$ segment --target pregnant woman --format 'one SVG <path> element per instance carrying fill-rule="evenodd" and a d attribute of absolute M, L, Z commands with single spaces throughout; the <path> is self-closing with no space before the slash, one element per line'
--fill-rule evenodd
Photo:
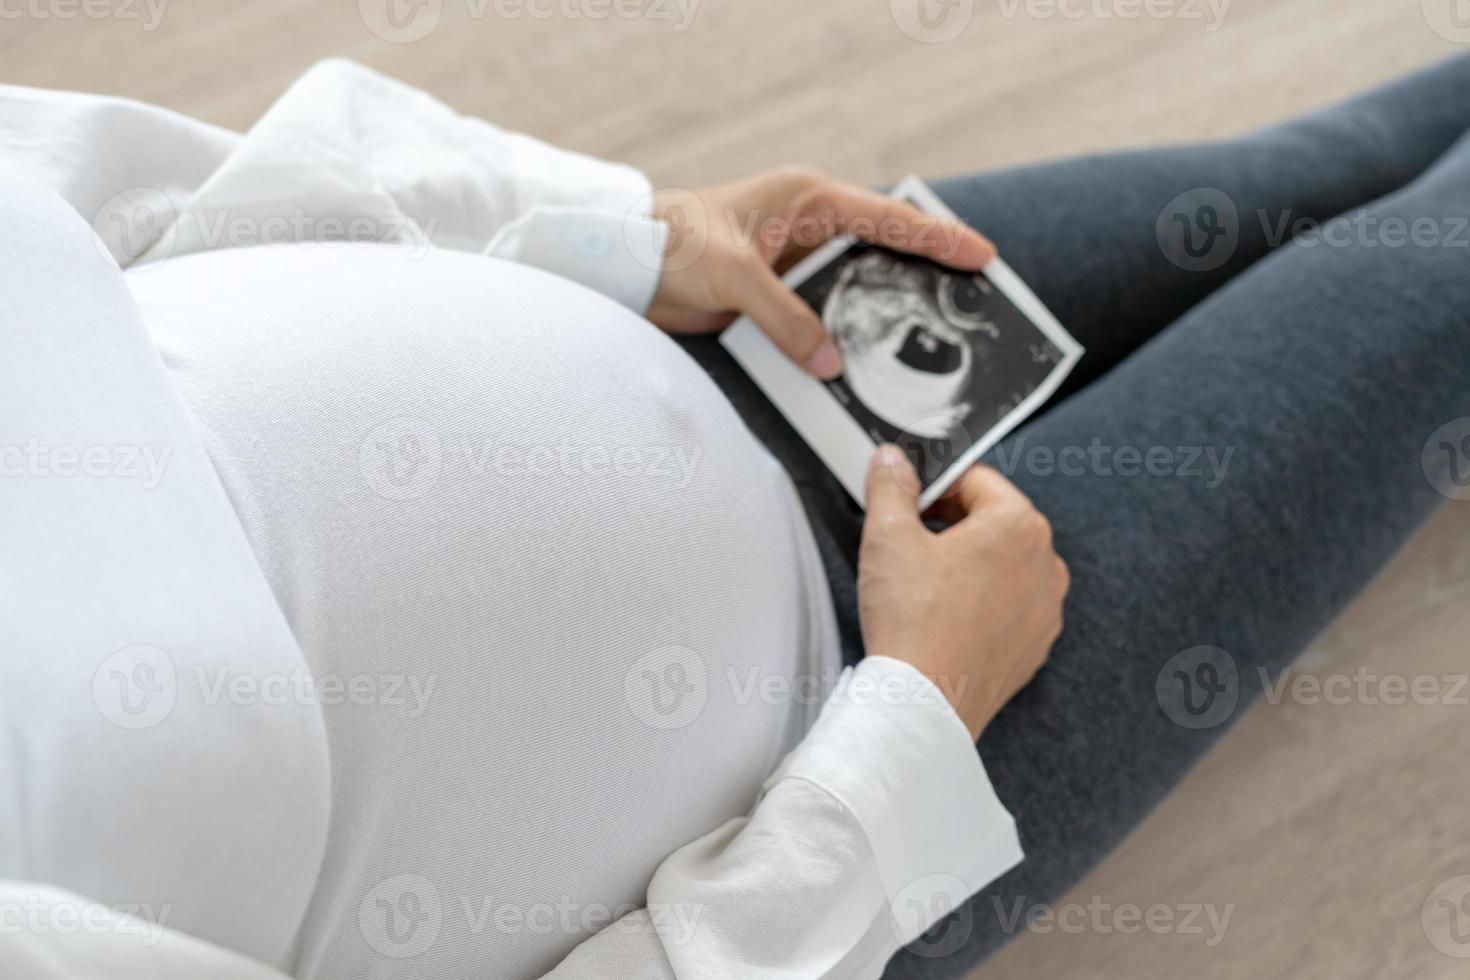
<path fill-rule="evenodd" d="M 1258 691 L 1258 671 L 1289 663 L 1455 485 L 1456 441 L 1430 436 L 1470 412 L 1470 97 L 1470 59 L 1459 59 L 1312 117 L 1229 142 L 1067 161 L 939 182 L 941 196 L 987 238 L 804 170 L 781 171 L 711 190 L 653 192 L 642 176 L 459 117 L 423 94 L 345 62 L 317 66 L 243 136 L 119 99 L 0 88 L 0 466 L 0 615 L 5 623 L 0 738 L 0 964 L 6 976 L 404 978 L 960 977 L 1007 938 L 1006 909 L 1057 897 L 1139 822 Z M 841 373 L 841 354 L 776 273 L 829 235 L 849 231 L 971 271 L 999 249 L 1089 351 L 1063 392 L 924 520 L 902 454 L 875 453 L 866 518 L 711 336 L 739 310 L 816 376 Z"/>

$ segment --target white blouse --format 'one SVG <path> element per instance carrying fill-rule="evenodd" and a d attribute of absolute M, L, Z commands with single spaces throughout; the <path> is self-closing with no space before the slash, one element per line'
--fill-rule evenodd
<path fill-rule="evenodd" d="M 992 790 L 964 727 L 933 685 L 906 664 L 880 657 L 840 674 L 831 604 L 810 530 L 790 482 L 695 364 L 640 315 L 656 287 L 663 234 L 641 174 L 499 131 L 354 64 L 328 61 L 309 72 L 244 137 L 126 101 L 0 86 L 0 541 L 0 615 L 7 627 L 0 673 L 0 972 L 7 976 L 323 978 L 877 977 L 891 954 L 1022 858 L 1013 821 Z"/>

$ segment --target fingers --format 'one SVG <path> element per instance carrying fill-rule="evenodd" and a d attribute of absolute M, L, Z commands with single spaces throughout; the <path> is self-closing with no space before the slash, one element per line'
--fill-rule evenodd
<path fill-rule="evenodd" d="M 931 515 L 950 524 L 959 524 L 979 511 L 998 506 L 1030 507 L 1030 501 L 1013 483 L 993 467 L 977 464 L 966 471 L 931 509 Z"/>
<path fill-rule="evenodd" d="M 905 454 L 897 446 L 885 445 L 879 448 L 870 461 L 866 482 L 866 502 L 868 518 L 865 528 L 880 530 L 885 533 L 908 533 L 925 530 L 918 511 L 920 488 L 918 477 Z"/>
<path fill-rule="evenodd" d="M 904 201 L 834 181 L 826 181 L 809 193 L 802 206 L 804 213 L 824 212 L 835 218 L 841 229 L 863 240 L 930 259 L 954 269 L 979 270 L 996 256 L 996 248 L 987 238 L 960 222 L 928 215 Z"/>
<path fill-rule="evenodd" d="M 994 467 L 978 464 L 969 469 L 956 484 L 955 497 L 966 515 L 991 504 L 1013 502 L 1028 502 L 1020 490 Z"/>
<path fill-rule="evenodd" d="M 749 274 L 739 280 L 745 286 L 736 306 L 754 321 L 788 357 L 810 373 L 823 380 L 830 380 L 842 373 L 842 361 L 840 353 L 815 312 L 770 269 L 762 265 L 751 265 Z"/>
<path fill-rule="evenodd" d="M 743 221 L 739 229 L 713 226 L 701 240 L 702 260 L 688 270 L 666 268 L 649 318 L 673 332 L 697 332 L 719 326 L 715 318 L 688 316 L 691 311 L 734 310 L 749 316 L 787 357 L 820 380 L 832 380 L 842 373 L 844 359 L 815 311 L 779 279 L 778 270 L 809 246 L 843 233 L 961 269 L 979 269 L 996 255 L 992 243 L 960 222 L 926 215 L 910 204 L 832 180 L 813 171 L 787 168 L 708 192 L 712 200 L 724 200 L 726 217 L 773 222 L 766 230 L 780 232 L 750 237 Z M 807 227 L 816 222 L 816 235 Z M 677 276 L 681 270 L 697 274 Z"/>

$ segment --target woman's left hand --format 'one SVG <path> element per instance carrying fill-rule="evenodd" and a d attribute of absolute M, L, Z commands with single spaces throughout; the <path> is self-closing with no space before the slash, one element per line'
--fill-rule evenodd
<path fill-rule="evenodd" d="M 669 333 L 711 333 L 721 330 L 740 314 L 748 315 L 788 357 L 813 375 L 828 381 L 842 372 L 841 356 L 816 313 L 780 279 L 780 273 L 830 239 L 846 234 L 900 251 L 922 256 L 960 270 L 978 270 L 995 256 L 995 246 L 983 236 L 959 222 L 928 216 L 909 204 L 804 169 L 786 168 L 705 190 L 666 189 L 655 194 L 654 214 L 670 227 L 660 282 L 647 317 Z"/>

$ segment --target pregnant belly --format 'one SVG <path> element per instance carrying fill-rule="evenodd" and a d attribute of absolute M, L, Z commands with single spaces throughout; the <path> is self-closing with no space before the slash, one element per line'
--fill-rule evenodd
<path fill-rule="evenodd" d="M 313 673 L 281 689 L 319 702 L 328 728 L 333 777 L 330 845 L 293 969 L 307 977 L 528 977 L 547 971 L 580 940 L 637 904 L 657 863 L 673 849 L 748 810 L 763 778 L 804 729 L 815 707 L 797 676 L 823 676 L 834 658 L 830 618 L 811 541 L 787 481 L 697 367 L 646 322 L 589 291 L 536 271 L 476 256 L 378 247 L 308 245 L 203 254 L 130 273 L 128 282 Z"/>

